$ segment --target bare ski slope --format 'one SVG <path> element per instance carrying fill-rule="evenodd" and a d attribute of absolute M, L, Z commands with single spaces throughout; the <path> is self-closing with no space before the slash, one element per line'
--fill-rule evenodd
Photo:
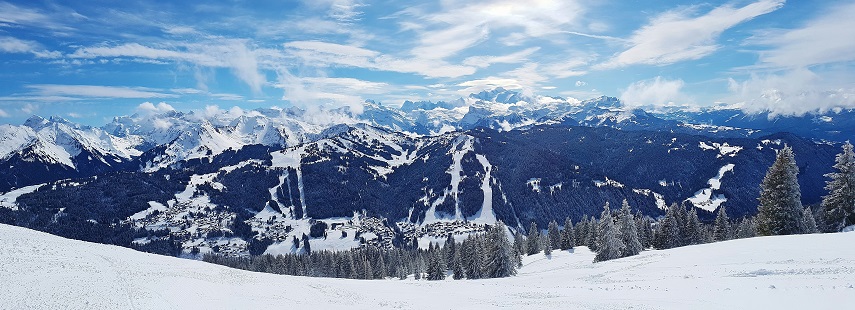
<path fill-rule="evenodd" d="M 550 260 L 539 254 L 527 257 L 519 275 L 511 278 L 473 281 L 353 280 L 295 277 L 241 271 L 196 261 L 147 254 L 119 247 L 70 240 L 14 226 L 0 225 L 0 309 L 241 309 L 264 308 L 317 309 L 335 307 L 339 309 L 539 309 L 782 309 L 838 309 L 855 302 L 855 233 L 754 238 L 661 251 L 648 251 L 634 257 L 595 264 L 591 263 L 593 256 L 584 246 L 577 248 L 576 253 L 556 252 Z"/>

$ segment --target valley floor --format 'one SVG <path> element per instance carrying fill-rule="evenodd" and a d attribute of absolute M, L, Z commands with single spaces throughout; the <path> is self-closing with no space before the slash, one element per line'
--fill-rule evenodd
<path fill-rule="evenodd" d="M 190 260 L 147 254 L 124 248 L 66 239 L 14 226 L 0 225 L 0 309 L 236 309 L 269 308 L 315 309 L 336 307 L 342 309 L 533 309 L 826 309 L 842 308 L 855 303 L 855 232 L 846 233 L 753 238 L 660 251 L 647 251 L 635 257 L 593 264 L 593 254 L 584 247 L 577 247 L 574 253 L 555 251 L 550 259 L 542 255 L 527 256 L 518 276 L 511 278 L 467 281 L 355 280 L 297 277 L 248 272 Z"/>

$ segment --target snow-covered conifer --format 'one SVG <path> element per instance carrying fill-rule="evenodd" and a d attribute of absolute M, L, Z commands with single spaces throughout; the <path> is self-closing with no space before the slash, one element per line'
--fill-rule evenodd
<path fill-rule="evenodd" d="M 574 229 L 576 244 L 585 246 L 589 243 L 587 237 L 589 232 L 589 228 L 588 215 L 583 215 L 581 220 Z"/>
<path fill-rule="evenodd" d="M 688 212 L 688 216 L 685 225 L 685 234 L 683 237 L 684 245 L 688 245 L 699 244 L 705 242 L 705 235 L 704 228 L 700 222 L 695 208 L 693 208 Z"/>
<path fill-rule="evenodd" d="M 736 238 L 742 239 L 747 238 L 755 237 L 757 233 L 756 232 L 756 222 L 751 218 L 744 218 L 739 224 L 737 229 Z"/>
<path fill-rule="evenodd" d="M 551 242 L 545 242 L 544 251 L 544 255 L 548 257 L 551 257 L 552 253 L 552 247 Z"/>
<path fill-rule="evenodd" d="M 714 241 L 722 241 L 731 239 L 730 230 L 731 232 L 730 222 L 728 217 L 724 206 L 720 206 L 715 220 L 714 225 L 713 237 Z"/>
<path fill-rule="evenodd" d="M 491 278 L 506 277 L 516 274 L 516 263 L 513 254 L 513 247 L 506 235 L 507 227 L 500 221 L 488 231 L 487 238 L 487 249 L 485 252 L 486 257 L 485 264 L 486 276 Z"/>
<path fill-rule="evenodd" d="M 575 237 L 574 228 L 570 216 L 565 219 L 564 227 L 561 233 L 561 243 L 559 248 L 562 250 L 567 250 L 572 249 L 575 245 Z"/>
<path fill-rule="evenodd" d="M 619 218 L 619 232 L 622 243 L 625 245 L 620 257 L 625 257 L 639 254 L 642 250 L 642 246 L 639 240 L 639 235 L 634 217 L 631 212 L 630 207 L 626 199 L 624 199 L 622 205 Z"/>
<path fill-rule="evenodd" d="M 592 251 L 597 251 L 598 244 L 597 241 L 600 234 L 599 229 L 599 224 L 597 219 L 592 216 L 588 223 L 588 234 L 586 238 L 588 243 L 587 244 L 588 248 Z M 605 206 L 608 207 L 608 201 Z"/>
<path fill-rule="evenodd" d="M 793 152 L 790 147 L 785 147 L 777 153 L 776 161 L 769 169 L 762 183 L 757 217 L 758 231 L 762 235 L 786 235 L 800 233 L 802 212 L 801 193 L 798 181 L 798 168 L 795 161 Z"/>
<path fill-rule="evenodd" d="M 597 240 L 597 253 L 594 261 L 599 262 L 613 259 L 620 258 L 625 246 L 619 235 L 619 230 L 615 227 L 613 218 L 610 210 L 608 204 L 606 204 L 599 220 L 599 234 Z"/>
<path fill-rule="evenodd" d="M 527 247 L 528 255 L 532 255 L 538 253 L 542 250 L 542 246 L 540 237 L 540 233 L 535 222 L 531 222 L 527 237 Z"/>
<path fill-rule="evenodd" d="M 666 211 L 665 216 L 660 221 L 654 236 L 654 247 L 658 249 L 667 249 L 680 246 L 681 241 L 680 228 L 677 218 L 677 208 L 682 208 L 675 203 Z"/>
<path fill-rule="evenodd" d="M 547 235 L 549 244 L 551 247 L 551 249 L 556 249 L 560 247 L 561 239 L 561 234 L 557 222 L 553 220 L 548 223 Z"/>
<path fill-rule="evenodd" d="M 829 193 L 823 197 L 822 204 L 822 211 L 824 212 L 825 224 L 825 230 L 831 232 L 835 232 L 839 231 L 844 227 L 855 224 L 855 152 L 853 152 L 853 145 L 847 142 L 843 146 L 843 151 L 836 156 L 834 168 L 837 171 L 824 175 L 832 180 L 827 181 L 825 188 Z"/>
<path fill-rule="evenodd" d="M 813 213 L 810 207 L 804 209 L 802 219 L 802 234 L 811 234 L 819 232 L 816 223 Z"/>

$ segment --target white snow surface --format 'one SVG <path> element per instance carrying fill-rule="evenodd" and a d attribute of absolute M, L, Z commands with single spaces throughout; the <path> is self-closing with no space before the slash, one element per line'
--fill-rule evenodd
<path fill-rule="evenodd" d="M 26 194 L 31 193 L 37 190 L 46 184 L 41 184 L 37 185 L 28 186 L 12 190 L 6 193 L 0 194 L 0 207 L 9 208 L 13 210 L 17 210 L 18 208 L 16 201 L 19 196 Z"/>
<path fill-rule="evenodd" d="M 727 143 L 716 143 L 718 142 L 708 144 L 703 141 L 699 142 L 699 147 L 703 150 L 716 150 L 719 152 L 718 159 L 724 156 L 735 157 L 740 150 L 744 149 L 740 146 L 732 146 Z"/>
<path fill-rule="evenodd" d="M 481 187 L 484 197 L 482 208 L 473 216 L 471 220 L 476 223 L 489 224 L 497 223 L 497 219 L 493 210 L 492 205 L 493 191 L 492 193 L 491 180 L 492 166 L 484 155 L 479 154 L 475 156 L 485 170 L 485 174 Z"/>
<path fill-rule="evenodd" d="M 296 277 L 243 271 L 191 260 L 148 254 L 124 248 L 67 239 L 14 226 L 0 225 L 0 283 L 4 283 L 0 301 L 3 308 L 16 309 L 237 309 L 270 308 L 321 309 L 335 307 L 346 309 L 519 309 L 527 308 L 590 309 L 834 309 L 855 302 L 855 247 L 840 246 L 855 243 L 855 233 L 820 234 L 753 238 L 659 251 L 647 251 L 637 256 L 592 264 L 593 254 L 584 247 L 577 247 L 574 253 L 554 251 L 550 259 L 541 254 L 526 257 L 517 276 L 503 279 L 426 281 L 404 280 L 360 280 Z"/>
<path fill-rule="evenodd" d="M 723 203 L 727 201 L 727 199 L 723 194 L 713 195 L 713 191 L 721 189 L 721 180 L 727 172 L 732 172 L 735 165 L 733 164 L 727 164 L 720 168 L 718 174 L 712 178 L 708 180 L 708 184 L 710 187 L 701 189 L 695 193 L 695 195 L 687 199 L 689 201 L 696 207 L 709 211 L 714 211 Z"/>

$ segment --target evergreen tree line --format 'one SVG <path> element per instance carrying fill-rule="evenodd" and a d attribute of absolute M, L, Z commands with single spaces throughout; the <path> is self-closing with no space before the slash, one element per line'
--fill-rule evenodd
<path fill-rule="evenodd" d="M 575 237 L 598 254 L 594 261 L 601 261 L 634 255 L 647 248 L 666 249 L 682 246 L 758 236 L 798 234 L 810 234 L 822 232 L 838 232 L 843 228 L 855 224 L 855 156 L 852 145 L 848 142 L 843 145 L 843 151 L 836 157 L 835 172 L 826 175 L 829 179 L 825 187 L 829 192 L 823 199 L 820 211 L 815 213 L 811 208 L 802 206 L 798 177 L 798 169 L 792 149 L 788 146 L 778 152 L 775 162 L 769 169 L 760 187 L 758 213 L 753 217 L 748 216 L 734 223 L 728 218 L 725 207 L 719 207 L 715 221 L 711 225 L 700 222 L 695 209 L 672 204 L 664 216 L 655 223 L 639 214 L 633 219 L 626 201 L 618 214 L 611 214 L 607 203 L 599 219 L 584 219 L 576 228 Z"/>
<path fill-rule="evenodd" d="M 836 156 L 833 168 L 837 171 L 824 175 L 830 179 L 826 183 L 825 189 L 829 192 L 823 198 L 820 207 L 820 211 L 815 215 L 811 208 L 804 208 L 801 202 L 801 192 L 798 180 L 799 169 L 796 163 L 794 153 L 790 147 L 786 147 L 777 153 L 776 160 L 769 169 L 761 184 L 758 211 L 755 219 L 756 228 L 758 235 L 784 235 L 804 233 L 827 232 L 837 232 L 850 225 L 855 225 L 855 155 L 852 144 L 846 142 L 842 148 L 842 152 Z"/>
<path fill-rule="evenodd" d="M 471 235 L 461 242 L 455 242 L 453 235 L 448 235 L 444 246 L 431 243 L 427 250 L 412 246 L 403 248 L 385 249 L 369 246 L 343 251 L 305 251 L 301 254 L 267 255 L 232 257 L 215 254 L 207 254 L 203 256 L 203 261 L 246 270 L 289 275 L 359 279 L 382 279 L 392 277 L 405 279 L 412 275 L 415 279 L 444 280 L 449 274 L 455 279 L 473 279 L 505 277 L 515 275 L 520 258 L 507 237 L 507 227 L 500 222 L 490 227 L 485 233 Z"/>
<path fill-rule="evenodd" d="M 554 249 L 569 250 L 578 245 L 586 246 L 596 253 L 594 261 L 598 262 L 635 255 L 646 249 L 667 249 L 690 245 L 753 237 L 760 235 L 810 234 L 822 232 L 836 232 L 847 226 L 855 224 L 855 158 L 852 145 L 847 142 L 836 159 L 835 172 L 825 175 L 830 178 L 825 188 L 830 192 L 824 197 L 819 212 L 802 206 L 798 178 L 798 168 L 791 148 L 787 147 L 778 152 L 775 163 L 770 167 L 760 187 L 758 214 L 734 221 L 730 219 L 724 206 L 719 207 L 714 222 L 710 224 L 700 222 L 695 208 L 673 203 L 659 220 L 654 220 L 637 212 L 634 216 L 627 201 L 623 201 L 620 210 L 613 212 L 607 202 L 598 218 L 585 216 L 575 226 L 568 216 L 561 228 L 554 220 L 543 233 L 533 221 L 527 233 L 515 231 L 512 244 L 506 237 L 507 228 L 500 222 L 483 234 L 472 235 L 459 244 L 449 235 L 444 246 L 431 244 L 426 251 L 414 247 L 387 250 L 368 247 L 339 252 L 321 251 L 306 254 L 267 255 L 246 257 L 204 256 L 205 261 L 248 270 L 294 275 L 366 279 L 393 277 L 404 279 L 413 274 L 415 279 L 442 280 L 449 274 L 455 279 L 474 279 L 513 276 L 522 263 L 522 256 L 542 253 L 550 257 Z"/>

